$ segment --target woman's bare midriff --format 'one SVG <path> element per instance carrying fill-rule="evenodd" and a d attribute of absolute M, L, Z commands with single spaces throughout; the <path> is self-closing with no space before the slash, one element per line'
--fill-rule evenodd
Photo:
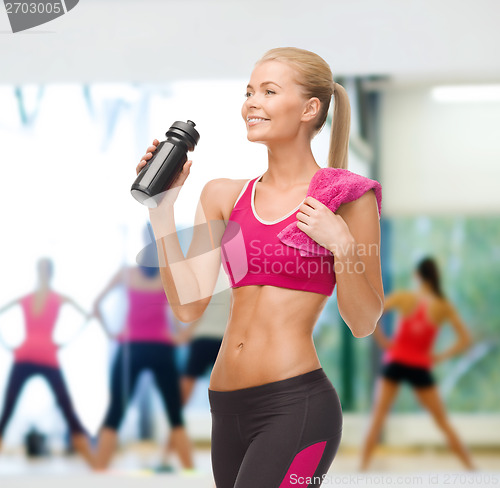
<path fill-rule="evenodd" d="M 296 376 L 320 368 L 321 365 L 315 349 L 312 334 L 316 322 L 327 301 L 327 296 L 311 292 L 284 288 L 267 285 L 252 285 L 232 289 L 232 308 L 219 353 L 210 377 L 209 389 L 217 391 L 230 391 L 255 386 Z"/>

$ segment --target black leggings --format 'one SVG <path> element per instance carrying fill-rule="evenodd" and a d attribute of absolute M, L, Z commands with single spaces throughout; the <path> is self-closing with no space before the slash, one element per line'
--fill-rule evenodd
<path fill-rule="evenodd" d="M 212 419 L 211 444 L 211 459 L 216 488 L 274 488 L 294 486 L 320 486 L 337 452 L 342 435 L 343 417 L 340 400 L 335 389 L 322 368 L 286 379 L 251 387 L 229 391 L 208 390 Z"/>
<path fill-rule="evenodd" d="M 121 344 L 112 369 L 111 380 L 111 400 L 104 423 L 106 427 L 117 431 L 123 419 L 129 401 L 134 392 L 140 373 L 144 370 L 148 369 L 152 371 L 168 414 L 171 427 L 184 426 L 178 370 L 175 361 L 175 345 L 157 342 L 133 342 Z"/>
<path fill-rule="evenodd" d="M 42 365 L 34 363 L 22 362 L 14 363 L 9 377 L 4 407 L 2 416 L 0 420 L 0 437 L 3 437 L 5 429 L 14 411 L 20 393 L 27 380 L 31 377 L 37 375 L 41 375 L 47 380 L 55 395 L 58 404 L 63 414 L 72 434 L 86 434 L 85 430 L 75 412 L 61 372 L 59 368 Z"/>

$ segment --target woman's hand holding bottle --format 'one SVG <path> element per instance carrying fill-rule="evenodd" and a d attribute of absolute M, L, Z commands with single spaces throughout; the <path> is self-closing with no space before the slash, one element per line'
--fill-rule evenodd
<path fill-rule="evenodd" d="M 157 207 L 149 210 L 154 213 L 158 209 L 173 205 L 180 191 L 190 172 L 190 168 L 192 164 L 192 160 L 187 160 L 184 164 L 182 170 L 177 177 L 166 191 Z M 153 152 L 157 149 L 159 142 L 156 138 L 153 142 L 152 146 L 148 147 L 146 153 L 142 158 L 136 168 L 136 173 L 138 176 L 139 173 L 147 163 L 153 156 Z"/>

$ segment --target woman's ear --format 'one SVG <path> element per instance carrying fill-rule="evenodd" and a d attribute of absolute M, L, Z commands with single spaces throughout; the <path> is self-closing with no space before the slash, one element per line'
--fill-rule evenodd
<path fill-rule="evenodd" d="M 307 101 L 302 118 L 301 120 L 306 121 L 307 121 L 311 120 L 315 118 L 319 112 L 320 108 L 320 102 L 319 98 L 315 97 L 312 97 Z"/>

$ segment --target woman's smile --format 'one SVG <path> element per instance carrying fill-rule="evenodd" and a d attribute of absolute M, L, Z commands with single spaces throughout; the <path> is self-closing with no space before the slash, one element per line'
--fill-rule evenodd
<path fill-rule="evenodd" d="M 259 118 L 254 118 L 250 117 L 247 119 L 247 123 L 249 127 L 256 126 L 254 125 L 259 125 L 268 121 L 269 121 L 269 119 Z"/>

